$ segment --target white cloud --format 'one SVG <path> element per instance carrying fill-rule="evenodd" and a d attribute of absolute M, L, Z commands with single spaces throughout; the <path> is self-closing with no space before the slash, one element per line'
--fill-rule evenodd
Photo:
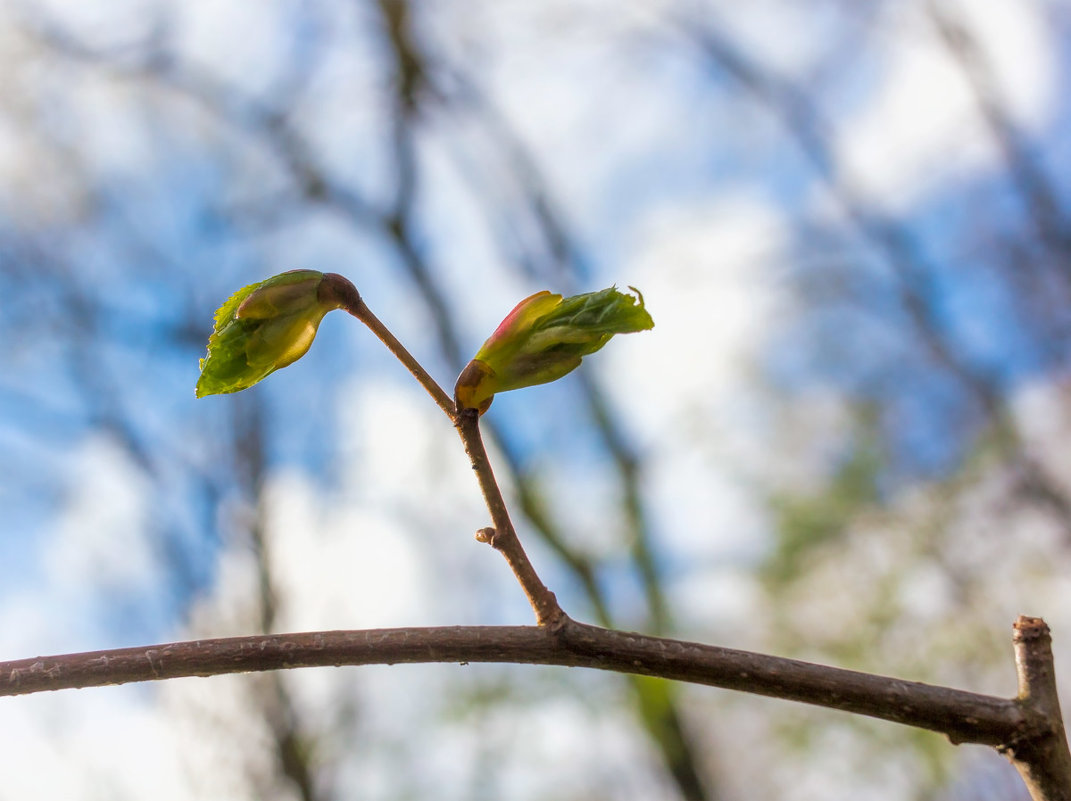
<path fill-rule="evenodd" d="M 6 699 L 0 729 L 0 751 L 4 756 L 4 793 L 11 797 L 41 799 L 144 798 L 146 787 L 153 787 L 152 796 L 166 801 L 190 798 L 186 777 L 175 757 L 181 748 L 169 719 L 158 714 L 150 694 L 142 688 L 101 688 L 77 693 L 70 691 Z"/>
<path fill-rule="evenodd" d="M 684 414 L 696 403 L 708 409 L 729 401 L 738 392 L 754 357 L 761 351 L 766 335 L 776 324 L 779 301 L 774 270 L 786 244 L 784 221 L 761 197 L 737 193 L 701 207 L 691 204 L 651 214 L 635 235 L 633 258 L 621 268 L 622 283 L 635 283 L 642 291 L 656 325 L 651 333 L 619 338 L 612 349 L 614 383 L 622 386 L 622 396 L 648 423 L 658 420 L 653 411 L 670 418 Z"/>
<path fill-rule="evenodd" d="M 1068 399 L 1071 394 L 1071 384 L 1064 380 L 1041 379 L 1032 381 L 1020 387 L 1012 399 L 1012 408 L 1018 430 L 1026 445 L 1049 473 L 1058 480 L 1061 486 L 1071 486 L 1071 454 L 1065 446 L 1071 436 L 1071 414 L 1068 410 Z"/>
<path fill-rule="evenodd" d="M 862 188 L 883 204 L 902 208 L 958 174 L 991 166 L 998 156 L 991 135 L 982 122 L 972 91 L 960 66 L 950 56 L 921 3 L 887 4 L 886 18 L 874 21 L 887 32 L 879 41 L 885 43 L 877 85 L 867 90 L 866 99 L 841 127 L 836 145 L 850 174 L 861 180 Z M 1028 129 L 1043 122 L 1054 98 L 1057 81 L 1056 44 L 1038 5 L 1014 0 L 989 0 L 983 3 L 950 3 L 950 8 L 963 18 L 993 68 L 1010 116 Z"/>
<path fill-rule="evenodd" d="M 254 90 L 273 77 L 283 52 L 285 20 L 281 4 L 265 1 L 250 3 L 239 0 L 187 0 L 173 5 L 176 45 L 186 59 L 228 84 Z"/>
<path fill-rule="evenodd" d="M 425 561 L 411 535 L 399 521 L 377 511 L 328 501 L 295 476 L 280 476 L 272 482 L 267 494 L 272 511 L 269 526 L 270 552 L 282 603 L 279 630 L 313 630 L 335 628 L 368 628 L 411 625 L 422 619 L 422 612 L 429 607 Z M 316 508 L 325 505 L 331 508 L 326 514 Z"/>
<path fill-rule="evenodd" d="M 66 495 L 57 509 L 53 524 L 39 532 L 33 543 L 38 552 L 35 567 L 22 574 L 7 577 L 0 613 L 0 648 L 12 659 L 35 653 L 61 652 L 101 646 L 101 598 L 125 601 L 152 594 L 159 578 L 159 566 L 148 537 L 151 532 L 146 480 L 121 447 L 105 435 L 92 435 L 70 447 L 66 478 Z"/>
<path fill-rule="evenodd" d="M 70 494 L 47 541 L 44 554 L 46 570 L 56 589 L 75 594 L 103 587 L 110 590 L 134 590 L 150 586 L 155 574 L 153 557 L 146 536 L 148 517 L 145 476 L 116 443 L 106 436 L 92 435 L 71 452 Z"/>
<path fill-rule="evenodd" d="M 746 484 L 751 466 L 769 457 L 753 416 L 759 402 L 750 367 L 777 323 L 783 306 L 774 268 L 786 242 L 786 232 L 776 211 L 759 197 L 741 193 L 706 206 L 666 209 L 637 231 L 632 260 L 622 268 L 623 282 L 637 284 L 656 323 L 653 331 L 617 338 L 601 363 L 618 403 L 627 411 L 629 428 L 637 433 L 647 460 L 644 472 L 662 545 L 688 557 L 692 570 L 707 570 L 718 559 L 746 557 L 760 547 L 765 524 L 756 499 Z"/>

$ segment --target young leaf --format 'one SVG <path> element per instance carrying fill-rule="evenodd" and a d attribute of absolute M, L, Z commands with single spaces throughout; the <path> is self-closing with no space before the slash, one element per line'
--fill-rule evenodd
<path fill-rule="evenodd" d="M 579 366 L 583 357 L 600 349 L 615 334 L 648 330 L 654 325 L 639 291 L 630 286 L 635 295 L 623 293 L 612 287 L 601 291 L 564 298 L 548 291 L 539 292 L 521 301 L 502 322 L 462 372 L 455 387 L 455 397 L 459 408 L 474 408 L 484 413 L 496 393 L 557 380 Z"/>
<path fill-rule="evenodd" d="M 196 386 L 196 397 L 240 391 L 255 384 L 271 373 L 294 362 L 307 352 L 326 313 L 360 300 L 350 281 L 341 276 L 309 270 L 293 270 L 245 287 L 233 294 L 216 312 L 214 330 L 209 340 L 207 355 L 200 362 L 201 374 Z"/>

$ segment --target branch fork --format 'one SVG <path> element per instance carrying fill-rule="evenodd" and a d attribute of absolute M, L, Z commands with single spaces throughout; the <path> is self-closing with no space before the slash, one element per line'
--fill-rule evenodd
<path fill-rule="evenodd" d="M 403 364 L 424 388 L 457 429 L 476 476 L 493 525 L 480 529 L 475 538 L 479 541 L 489 544 L 503 555 L 525 593 L 535 613 L 537 625 L 557 628 L 566 617 L 555 596 L 540 579 L 518 538 L 486 452 L 479 426 L 480 411 L 475 408 L 464 408 L 448 395 L 420 363 L 370 310 L 355 288 L 339 294 L 344 298 L 341 307 L 366 325 Z"/>
<path fill-rule="evenodd" d="M 479 484 L 492 524 L 476 531 L 476 539 L 502 553 L 535 612 L 536 626 L 462 627 L 319 632 L 239 637 L 0 662 L 0 696 L 180 677 L 304 667 L 425 662 L 502 662 L 586 667 L 677 680 L 799 701 L 941 732 L 954 743 L 981 743 L 1003 752 L 1020 773 L 1034 801 L 1071 801 L 1071 757 L 1057 695 L 1050 632 L 1040 618 L 1019 617 L 1013 638 L 1019 682 L 1017 698 L 1005 699 L 766 655 L 612 630 L 573 621 L 563 610 L 552 591 L 542 582 L 519 540 L 493 472 L 479 428 L 480 409 L 467 407 L 450 397 L 367 306 L 348 280 L 330 273 L 327 291 L 337 294 L 338 305 L 365 324 L 409 370 L 456 427 Z"/>
<path fill-rule="evenodd" d="M 458 429 L 493 523 L 476 531 L 476 540 L 490 545 L 504 556 L 532 606 L 539 630 L 552 634 L 550 647 L 559 664 L 586 664 L 614 670 L 658 676 L 787 698 L 876 717 L 942 732 L 954 743 L 985 743 L 1005 754 L 1020 773 L 1034 801 L 1071 801 L 1071 757 L 1057 695 L 1049 629 L 1040 618 L 1019 617 L 1014 626 L 1014 642 L 1019 680 L 1018 698 L 1007 700 L 772 657 L 607 630 L 573 621 L 562 609 L 552 591 L 540 579 L 520 543 L 486 453 L 479 426 L 480 408 L 468 408 L 448 395 L 358 298 L 353 308 L 344 307 L 369 327 L 413 374 Z M 624 654 L 625 662 L 613 658 Z"/>

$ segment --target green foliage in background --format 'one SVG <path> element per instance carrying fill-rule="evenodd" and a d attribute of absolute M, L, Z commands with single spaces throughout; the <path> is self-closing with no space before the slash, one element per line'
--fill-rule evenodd
<path fill-rule="evenodd" d="M 869 439 L 854 445 L 853 450 L 837 468 L 825 487 L 812 494 L 781 494 L 773 498 L 772 505 L 776 515 L 775 546 L 764 567 L 764 577 L 772 586 L 791 582 L 798 572 L 806 569 L 806 556 L 813 549 L 841 536 L 861 511 L 879 501 L 878 478 L 886 463 Z"/>

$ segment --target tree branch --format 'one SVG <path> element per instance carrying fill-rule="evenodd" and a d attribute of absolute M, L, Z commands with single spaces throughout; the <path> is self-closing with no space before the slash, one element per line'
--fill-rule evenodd
<path fill-rule="evenodd" d="M 475 409 L 460 409 L 456 416 L 456 425 L 478 481 L 493 523 L 493 528 L 484 528 L 477 532 L 477 539 L 490 544 L 501 553 L 509 564 L 535 612 L 538 625 L 556 628 L 568 619 L 559 604 L 553 592 L 541 581 L 518 538 L 486 453 L 479 427 L 479 412 Z"/>
<path fill-rule="evenodd" d="M 532 664 L 583 667 L 664 678 L 782 698 L 928 729 L 947 735 L 953 743 L 978 743 L 1001 748 L 1020 760 L 1032 759 L 1035 749 L 1055 736 L 1049 703 L 1055 699 L 1044 689 L 1053 674 L 1028 668 L 1030 695 L 1007 699 L 733 649 L 609 630 L 564 618 L 558 627 L 538 626 L 442 627 L 316 632 L 222 638 L 0 662 L 0 696 L 186 677 L 306 667 L 379 664 L 469 662 Z M 1039 664 L 1032 655 L 1022 662 L 1031 666 Z M 1050 801 L 1068 796 L 1034 796 Z"/>
<path fill-rule="evenodd" d="M 1011 742 L 1002 748 L 1021 775 L 1034 801 L 1071 801 L 1071 757 L 1058 699 L 1049 627 L 1041 619 L 1022 616 L 1015 623 L 1013 640 L 1015 648 L 1019 685 L 1018 700 L 1025 711 L 1036 715 L 1046 722 L 1046 728 L 1033 737 Z"/>

